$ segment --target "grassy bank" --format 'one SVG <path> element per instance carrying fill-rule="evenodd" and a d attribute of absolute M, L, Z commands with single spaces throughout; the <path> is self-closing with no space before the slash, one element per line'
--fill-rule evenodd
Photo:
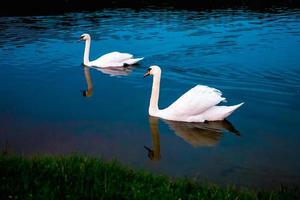
<path fill-rule="evenodd" d="M 248 189 L 239 189 L 232 187 L 223 188 L 213 185 L 196 182 L 190 180 L 182 179 L 171 180 L 170 178 L 162 176 L 156 176 L 146 172 L 133 170 L 125 167 L 115 162 L 104 162 L 99 159 L 89 157 L 72 155 L 73 156 L 38 156 L 32 157 L 10 156 L 0 155 L 0 199 L 99 199 L 204 199 L 226 199 L 230 200 L 235 199 L 300 199 L 299 192 L 297 189 L 292 190 L 280 189 L 276 191 L 256 191 Z"/>

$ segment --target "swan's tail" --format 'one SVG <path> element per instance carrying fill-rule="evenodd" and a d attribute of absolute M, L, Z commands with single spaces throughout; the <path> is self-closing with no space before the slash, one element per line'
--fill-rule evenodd
<path fill-rule="evenodd" d="M 141 58 L 135 58 L 129 59 L 125 61 L 125 64 L 130 65 L 131 65 L 135 64 L 141 60 L 145 59 L 143 57 Z"/>
<path fill-rule="evenodd" d="M 233 113 L 233 112 L 244 104 L 244 102 L 241 103 L 233 106 L 228 106 L 226 110 L 226 113 L 224 113 L 224 118 L 228 117 L 229 115 Z"/>
<path fill-rule="evenodd" d="M 209 109 L 202 114 L 202 118 L 204 115 L 204 119 L 208 121 L 216 121 L 223 120 L 231 114 L 237 109 L 244 104 L 244 102 L 233 106 L 215 106 Z"/>

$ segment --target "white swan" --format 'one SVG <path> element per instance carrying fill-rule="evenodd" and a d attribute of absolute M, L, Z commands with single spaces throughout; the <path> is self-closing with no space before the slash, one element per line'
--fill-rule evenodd
<path fill-rule="evenodd" d="M 80 40 L 86 41 L 85 42 L 85 46 L 83 62 L 84 65 L 87 66 L 91 67 L 91 66 L 103 68 L 110 67 L 122 67 L 128 65 L 132 65 L 143 59 L 144 58 L 133 58 L 133 55 L 127 53 L 113 52 L 104 55 L 93 61 L 89 61 L 89 54 L 90 50 L 91 38 L 89 34 L 82 34 L 80 38 Z"/>
<path fill-rule="evenodd" d="M 149 115 L 169 120 L 178 121 L 193 122 L 216 121 L 222 120 L 229 116 L 233 111 L 240 107 L 243 103 L 237 105 L 231 106 L 217 106 L 220 102 L 226 100 L 222 96 L 222 94 L 218 89 L 212 88 L 206 86 L 198 85 L 194 87 L 184 94 L 172 104 L 168 107 L 162 110 L 158 109 L 159 92 L 160 86 L 161 70 L 159 66 L 151 66 L 148 70 L 143 76 L 153 75 L 153 82 L 149 108 Z"/>

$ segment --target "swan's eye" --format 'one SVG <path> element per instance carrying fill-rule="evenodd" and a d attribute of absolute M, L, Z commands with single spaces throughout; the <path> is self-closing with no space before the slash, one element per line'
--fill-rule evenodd
<path fill-rule="evenodd" d="M 80 36 L 80 40 L 83 40 L 84 38 L 84 36 Z"/>
<path fill-rule="evenodd" d="M 149 72 L 153 69 L 150 68 L 149 67 L 147 71 Z"/>

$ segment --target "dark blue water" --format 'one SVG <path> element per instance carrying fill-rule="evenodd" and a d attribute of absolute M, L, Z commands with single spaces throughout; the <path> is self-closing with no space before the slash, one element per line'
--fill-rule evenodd
<path fill-rule="evenodd" d="M 239 185 L 274 187 L 280 184 L 300 184 L 300 134 L 299 130 L 300 118 L 300 10 L 276 10 L 268 12 L 260 12 L 241 10 L 223 10 L 196 12 L 190 11 L 150 10 L 134 11 L 135 10 L 104 10 L 92 13 L 72 13 L 58 16 L 0 17 L 0 147 L 6 151 L 29 155 L 38 153 L 47 154 L 67 154 L 75 152 L 117 160 L 131 167 L 150 170 L 156 173 L 179 177 L 187 176 L 222 184 L 233 183 Z M 152 79 L 142 77 L 149 65 L 160 65 L 163 71 L 161 85 L 160 108 L 166 107 L 186 91 L 197 84 L 201 84 L 220 89 L 230 105 L 245 102 L 243 106 L 232 114 L 225 122 L 196 124 L 165 121 L 147 117 Z M 112 51 L 128 52 L 145 59 L 138 65 L 118 71 L 99 70 L 82 66 L 84 44 L 77 41 L 82 33 L 88 33 L 92 36 L 91 59 Z"/>

